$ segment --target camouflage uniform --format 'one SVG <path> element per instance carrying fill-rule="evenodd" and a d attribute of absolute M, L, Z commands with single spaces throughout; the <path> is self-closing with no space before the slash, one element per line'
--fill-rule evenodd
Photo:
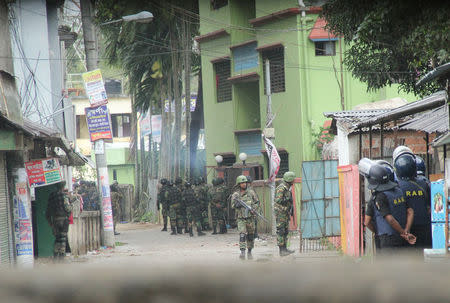
<path fill-rule="evenodd" d="M 220 180 L 216 180 L 217 184 L 215 184 L 212 191 L 211 204 L 210 203 L 211 210 L 213 229 L 213 234 L 216 234 L 217 224 L 219 224 L 219 233 L 226 233 L 225 217 L 227 208 L 228 189 L 224 183 Z"/>
<path fill-rule="evenodd" d="M 71 202 L 70 204 L 68 194 L 63 191 L 64 184 L 58 184 L 59 187 L 57 191 L 51 193 L 49 197 L 48 204 L 46 212 L 46 217 L 52 229 L 53 235 L 55 236 L 54 251 L 54 255 L 55 259 L 63 259 L 66 253 L 67 237 L 68 230 L 69 226 L 69 217 L 72 210 Z"/>
<path fill-rule="evenodd" d="M 276 189 L 275 194 L 274 204 L 274 208 L 276 219 L 277 238 L 277 242 L 278 246 L 282 247 L 287 245 L 287 239 L 289 231 L 290 213 L 293 201 L 292 196 L 290 189 L 290 186 L 287 182 L 283 181 Z"/>
<path fill-rule="evenodd" d="M 169 208 L 168 193 L 169 187 L 167 184 L 167 180 L 163 179 L 166 180 L 160 184 L 163 185 L 160 187 L 157 198 L 158 208 L 159 210 L 159 206 L 161 207 L 161 211 L 163 219 L 163 222 L 164 226 L 163 231 L 167 231 L 167 227 L 169 212 Z"/>
<path fill-rule="evenodd" d="M 118 221 L 119 223 L 121 216 L 121 202 L 124 197 L 123 196 L 116 185 L 111 185 L 111 202 L 113 217 L 114 231 L 117 235 L 116 230 L 116 225 Z"/>
<path fill-rule="evenodd" d="M 169 188 L 168 192 L 169 208 L 169 213 L 172 232 L 172 234 L 181 233 L 182 225 L 182 220 L 179 214 L 180 214 L 181 203 L 182 203 L 181 193 L 178 188 L 174 185 L 172 184 Z"/>
<path fill-rule="evenodd" d="M 186 206 L 183 199 L 181 199 L 180 206 L 177 210 L 177 228 L 181 228 L 181 229 L 185 228 L 185 232 L 187 233 L 187 221 Z M 178 177 L 175 182 L 175 186 L 176 186 L 182 195 L 184 188 L 182 179 Z"/>
<path fill-rule="evenodd" d="M 209 230 L 209 219 L 208 208 L 210 199 L 210 195 L 208 185 L 204 183 L 205 182 L 201 179 L 198 186 L 197 185 L 195 189 L 197 197 L 199 201 L 201 216 L 202 219 L 201 222 L 203 230 Z"/>
<path fill-rule="evenodd" d="M 260 203 L 258 198 L 254 192 L 247 190 L 241 192 L 239 189 L 235 192 L 234 192 L 231 198 L 232 202 L 232 208 L 236 210 L 238 229 L 240 236 L 239 246 L 241 251 L 246 249 L 246 245 L 249 250 L 253 249 L 254 245 L 255 218 L 256 219 L 255 215 L 245 209 L 244 207 L 240 206 L 236 199 L 240 199 L 248 205 L 257 212 L 259 212 L 259 205 Z"/>
<path fill-rule="evenodd" d="M 199 211 L 198 202 L 194 191 L 191 187 L 189 183 L 187 183 L 183 191 L 183 201 L 186 206 L 187 222 L 188 225 L 187 228 L 191 236 L 193 236 L 193 229 L 192 225 L 195 224 L 197 227 L 197 231 L 199 236 L 206 235 L 202 231 L 201 220 L 201 216 Z"/>

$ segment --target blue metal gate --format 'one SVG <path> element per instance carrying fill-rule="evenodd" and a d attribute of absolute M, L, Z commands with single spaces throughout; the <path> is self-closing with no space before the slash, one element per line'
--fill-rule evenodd
<path fill-rule="evenodd" d="M 339 184 L 337 167 L 339 163 L 335 160 L 325 160 L 321 161 L 305 161 L 302 165 L 302 189 L 301 212 L 301 230 L 303 239 L 315 239 L 327 237 L 340 236 L 340 218 L 339 195 Z"/>

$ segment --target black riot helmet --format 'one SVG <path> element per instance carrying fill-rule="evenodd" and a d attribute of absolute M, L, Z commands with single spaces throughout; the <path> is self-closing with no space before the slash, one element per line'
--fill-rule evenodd
<path fill-rule="evenodd" d="M 246 176 L 247 180 L 247 183 L 252 183 L 253 181 L 251 176 Z"/>
<path fill-rule="evenodd" d="M 415 156 L 414 156 L 410 154 L 403 154 L 397 158 L 394 164 L 395 170 L 397 175 L 400 179 L 404 179 L 407 180 L 415 178 L 417 175 L 417 168 Z"/>
<path fill-rule="evenodd" d="M 418 156 L 415 157 L 416 163 L 416 167 L 417 175 L 421 176 L 425 176 L 426 168 L 425 163 L 422 157 Z"/>
<path fill-rule="evenodd" d="M 384 191 L 389 190 L 397 186 L 397 184 L 389 179 L 389 173 L 388 169 L 381 165 L 377 164 L 375 164 L 370 168 L 368 177 L 367 178 L 369 184 L 368 187 L 369 189 L 379 191 Z"/>
<path fill-rule="evenodd" d="M 185 185 L 186 188 L 190 188 L 191 187 L 191 183 L 188 181 L 186 181 L 184 185 Z"/>
<path fill-rule="evenodd" d="M 395 178 L 394 169 L 392 165 L 388 162 L 384 160 L 378 160 L 374 162 L 382 166 L 388 170 L 389 178 L 390 181 L 395 182 Z"/>

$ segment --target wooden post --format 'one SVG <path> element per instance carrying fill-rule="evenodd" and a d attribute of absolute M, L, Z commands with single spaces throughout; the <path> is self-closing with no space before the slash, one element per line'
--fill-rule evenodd
<path fill-rule="evenodd" d="M 383 129 L 384 125 L 382 124 L 380 124 L 380 157 L 383 161 L 384 155 L 384 146 Z"/>

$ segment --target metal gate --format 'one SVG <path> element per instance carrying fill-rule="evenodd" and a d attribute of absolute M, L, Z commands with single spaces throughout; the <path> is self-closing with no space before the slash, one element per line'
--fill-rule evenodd
<path fill-rule="evenodd" d="M 302 165 L 302 184 L 301 217 L 301 222 L 302 250 L 323 250 L 337 245 L 340 239 L 340 218 L 339 195 L 339 186 L 337 166 L 338 162 L 335 160 L 328 160 L 324 161 L 305 161 Z"/>
<path fill-rule="evenodd" d="M 7 170 L 5 158 L 5 153 L 0 153 L 0 261 L 1 267 L 8 267 L 11 263 L 11 253 L 10 255 L 12 237 L 11 239 L 11 220 L 9 212 L 10 211 L 9 202 L 8 188 L 7 175 Z"/>

